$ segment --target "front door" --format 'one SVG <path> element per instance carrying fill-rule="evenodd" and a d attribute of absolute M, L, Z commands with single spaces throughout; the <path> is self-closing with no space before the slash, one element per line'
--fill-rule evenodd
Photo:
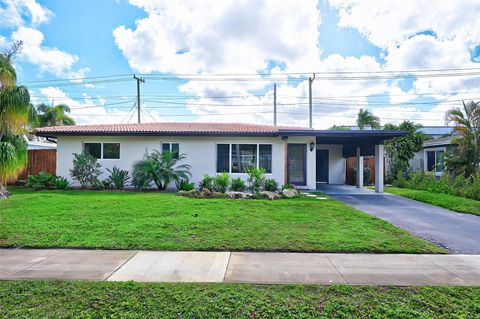
<path fill-rule="evenodd" d="M 329 174 L 328 176 L 329 168 L 329 151 L 327 150 L 317 150 L 316 153 L 316 179 L 317 185 L 320 184 L 328 183 L 328 182 Z"/>
<path fill-rule="evenodd" d="M 288 183 L 293 185 L 300 186 L 306 186 L 306 144 L 288 144 L 288 150 L 287 148 L 288 156 L 288 166 L 287 170 L 288 178 Z"/>

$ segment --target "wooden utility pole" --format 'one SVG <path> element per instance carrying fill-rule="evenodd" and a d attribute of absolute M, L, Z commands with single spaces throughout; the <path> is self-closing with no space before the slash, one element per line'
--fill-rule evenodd
<path fill-rule="evenodd" d="M 140 100 L 140 82 L 145 83 L 145 80 L 142 78 L 140 78 L 135 75 L 133 77 L 137 82 L 137 107 L 138 123 L 141 123 L 141 119 Z"/>
<path fill-rule="evenodd" d="M 274 106 L 274 126 L 278 125 L 277 124 L 277 100 L 276 87 L 276 83 L 274 83 L 274 98 L 273 102 Z"/>
<path fill-rule="evenodd" d="M 309 77 L 309 115 L 309 127 L 312 128 L 313 128 L 313 121 L 312 116 L 313 118 L 312 96 L 312 84 L 315 78 L 315 73 L 313 73 L 313 77 Z"/>

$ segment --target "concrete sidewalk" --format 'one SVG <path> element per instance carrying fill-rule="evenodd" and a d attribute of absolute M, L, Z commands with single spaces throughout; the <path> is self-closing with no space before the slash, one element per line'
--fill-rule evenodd
<path fill-rule="evenodd" d="M 0 279 L 5 280 L 49 279 L 122 281 L 133 280 L 141 282 L 229 282 L 283 284 L 289 283 L 322 284 L 387 285 L 480 285 L 480 255 L 417 255 L 395 254 L 334 254 L 312 253 L 266 253 L 244 252 L 195 252 L 99 250 L 50 249 L 0 249 Z"/>

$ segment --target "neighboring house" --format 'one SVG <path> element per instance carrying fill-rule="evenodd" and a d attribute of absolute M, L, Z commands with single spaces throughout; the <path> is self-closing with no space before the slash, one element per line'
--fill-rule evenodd
<path fill-rule="evenodd" d="M 57 139 L 57 175 L 70 178 L 69 172 L 72 167 L 73 153 L 87 152 L 98 158 L 103 170 L 103 178 L 107 176 L 106 169 L 114 166 L 131 171 L 134 162 L 142 158 L 145 152 L 170 150 L 185 154 L 186 158 L 185 162 L 191 165 L 191 181 L 198 183 L 205 174 L 213 175 L 226 171 L 232 176 L 246 178 L 248 167 L 257 167 L 265 169 L 269 178 L 274 178 L 280 185 L 288 182 L 300 188 L 315 189 L 320 183 L 345 184 L 345 157 L 360 155 L 363 163 L 363 156 L 377 155 L 379 168 L 383 172 L 383 142 L 388 139 L 404 135 L 401 131 L 370 130 L 366 131 L 337 131 L 252 124 L 230 123 L 147 123 L 145 124 L 62 126 L 39 128 L 34 131 L 37 136 Z M 376 182 L 377 191 L 383 191 L 383 174 L 377 174 L 378 178 Z"/>
<path fill-rule="evenodd" d="M 426 172 L 434 172 L 436 176 L 442 176 L 444 169 L 443 165 L 444 157 L 444 153 L 449 150 L 455 146 L 452 142 L 453 136 L 447 136 L 449 137 L 444 137 L 425 141 L 421 150 L 415 154 L 415 156 L 410 162 L 413 171 L 422 170 Z"/>
<path fill-rule="evenodd" d="M 46 141 L 27 141 L 27 146 L 28 150 L 42 150 L 51 149 L 55 150 L 57 146 L 57 144 L 52 142 Z"/>

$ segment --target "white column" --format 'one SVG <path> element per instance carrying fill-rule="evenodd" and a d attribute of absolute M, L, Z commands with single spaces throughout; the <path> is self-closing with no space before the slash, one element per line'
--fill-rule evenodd
<path fill-rule="evenodd" d="M 375 145 L 375 192 L 379 193 L 383 193 L 384 191 L 384 145 Z"/>
<path fill-rule="evenodd" d="M 356 152 L 357 161 L 357 165 L 356 184 L 357 188 L 362 188 L 364 183 L 363 178 L 364 164 L 363 166 L 364 161 L 363 160 L 363 156 L 361 156 L 361 152 L 360 147 L 357 147 Z"/>

